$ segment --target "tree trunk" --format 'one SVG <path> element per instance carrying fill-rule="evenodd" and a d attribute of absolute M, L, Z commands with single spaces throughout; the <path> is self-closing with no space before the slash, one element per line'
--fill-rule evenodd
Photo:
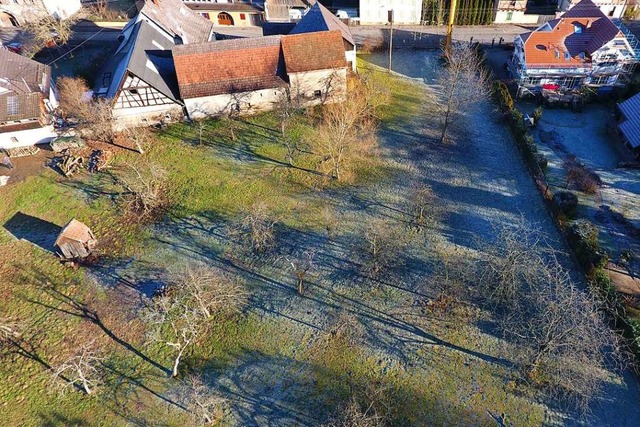
<path fill-rule="evenodd" d="M 451 112 L 451 108 L 447 106 L 447 110 L 445 116 L 442 132 L 441 136 L 440 143 L 445 143 L 445 141 L 449 124 Z"/>
<path fill-rule="evenodd" d="M 182 356 L 184 351 L 184 347 L 183 347 L 179 350 L 178 354 L 175 359 L 174 362 L 172 370 L 172 375 L 170 375 L 174 378 L 178 376 L 179 372 L 178 370 L 181 359 Z"/>

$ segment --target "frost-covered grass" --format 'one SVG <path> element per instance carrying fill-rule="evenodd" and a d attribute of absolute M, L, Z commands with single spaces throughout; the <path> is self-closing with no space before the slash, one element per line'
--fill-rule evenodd
<path fill-rule="evenodd" d="M 149 424 L 154 425 L 191 425 L 187 415 L 174 404 L 176 382 L 165 377 L 172 357 L 166 349 L 148 342 L 139 316 L 142 297 L 135 289 L 166 281 L 168 270 L 193 260 L 221 268 L 245 281 L 251 297 L 249 307 L 239 319 L 221 319 L 185 358 L 183 372 L 199 372 L 214 391 L 230 399 L 226 422 L 237 425 L 320 425 L 354 394 L 371 384 L 388 410 L 389 425 L 495 425 L 489 414 L 505 414 L 513 425 L 540 425 L 549 418 L 531 390 L 515 385 L 507 344 L 492 334 L 490 316 L 475 308 L 461 308 L 449 316 L 424 309 L 439 279 L 433 275 L 445 259 L 453 265 L 474 255 L 479 239 L 494 239 L 493 222 L 510 222 L 522 215 L 542 228 L 554 244 L 558 244 L 539 197 L 503 127 L 482 115 L 482 122 L 457 126 L 457 143 L 442 148 L 430 138 L 438 129 L 429 88 L 373 69 L 364 72 L 393 93 L 392 102 L 381 111 L 379 131 L 381 159 L 371 161 L 354 185 L 331 184 L 314 173 L 316 157 L 301 152 L 294 168 L 288 167 L 276 115 L 268 114 L 243 120 L 235 128 L 236 139 L 231 138 L 228 122 L 206 121 L 201 142 L 199 125 L 176 124 L 163 131 L 146 156 L 169 170 L 173 205 L 165 219 L 143 229 L 121 221 L 123 217 L 109 194 L 108 179 L 83 176 L 71 183 L 49 172 L 1 190 L 0 223 L 4 223 L 18 211 L 61 225 L 74 216 L 88 223 L 100 238 L 112 237 L 121 247 L 119 259 L 101 268 L 63 268 L 54 257 L 26 242 L 15 241 L 0 231 L 0 314 L 28 320 L 24 342 L 34 346 L 0 364 L 0 377 L 10 379 L 0 385 L 0 417 L 6 425 L 78 424 L 93 425 Z M 51 391 L 46 365 L 53 364 L 87 338 L 97 340 L 109 356 L 108 384 L 104 393 L 90 399 L 74 392 L 61 397 Z M 265 202 L 277 218 L 281 251 L 266 262 L 241 258 L 226 231 L 230 222 L 257 202 Z M 380 219 L 408 240 L 398 267 L 391 276 L 373 277 L 359 273 L 361 239 L 369 224 Z M 408 229 L 408 189 L 417 182 L 430 183 L 447 213 L 445 221 L 420 234 Z M 316 268 L 308 274 L 304 295 L 298 295 L 287 257 L 297 250 L 316 250 Z M 313 115 L 300 114 L 289 131 L 300 140 L 313 135 Z M 332 333 L 344 317 L 355 323 L 353 335 Z M 137 159 L 140 155 L 120 153 L 114 166 Z M 424 60 L 417 54 L 400 60 Z M 101 322 L 87 320 L 93 312 Z"/>

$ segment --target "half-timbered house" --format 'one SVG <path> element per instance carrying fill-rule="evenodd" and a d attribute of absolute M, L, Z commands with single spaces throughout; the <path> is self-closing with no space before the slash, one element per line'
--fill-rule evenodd
<path fill-rule="evenodd" d="M 180 99 L 171 51 L 174 45 L 209 41 L 213 34 L 212 23 L 190 9 L 179 0 L 149 0 L 139 3 L 139 13 L 124 28 L 119 37 L 119 44 L 100 72 L 94 88 L 95 95 L 112 100 L 116 128 L 121 129 L 160 122 L 169 116 L 178 116 L 182 114 L 183 104 Z"/>

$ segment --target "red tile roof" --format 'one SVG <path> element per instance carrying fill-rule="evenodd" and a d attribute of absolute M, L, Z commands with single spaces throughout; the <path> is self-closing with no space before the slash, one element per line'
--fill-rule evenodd
<path fill-rule="evenodd" d="M 176 46 L 173 51 L 174 61 L 181 94 L 183 99 L 211 96 L 227 93 L 236 93 L 282 86 L 286 84 L 280 77 L 283 73 L 280 58 L 280 36 L 227 40 Z"/>
<path fill-rule="evenodd" d="M 526 66 L 531 67 L 580 67 L 591 62 L 590 55 L 615 38 L 621 31 L 589 0 L 583 0 L 559 18 L 551 21 L 531 32 L 521 35 L 524 45 Z M 575 32 L 577 26 L 581 26 L 582 32 Z"/>
<path fill-rule="evenodd" d="M 347 67 L 341 31 L 337 30 L 333 31 L 325 31 L 282 36 L 282 47 L 287 73 L 296 73 Z"/>
<path fill-rule="evenodd" d="M 286 73 L 292 73 L 341 68 L 346 68 L 343 40 L 340 31 L 325 31 L 295 35 L 246 38 L 174 46 L 173 53 L 174 61 L 181 97 L 187 99 L 218 95 L 228 93 L 237 93 L 285 86 Z"/>

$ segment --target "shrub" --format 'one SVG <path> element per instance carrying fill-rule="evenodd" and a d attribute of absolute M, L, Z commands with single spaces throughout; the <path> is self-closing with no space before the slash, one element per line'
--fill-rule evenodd
<path fill-rule="evenodd" d="M 567 191 L 561 191 L 554 194 L 552 200 L 554 208 L 557 214 L 563 214 L 570 218 L 575 218 L 578 201 L 578 197 L 574 193 Z"/>
<path fill-rule="evenodd" d="M 594 194 L 601 182 L 599 176 L 585 167 L 585 166 L 577 162 L 573 159 L 568 159 L 564 164 L 567 171 L 567 181 L 578 190 L 590 194 Z"/>
<path fill-rule="evenodd" d="M 494 90 L 493 92 L 500 107 L 503 111 L 509 111 L 513 110 L 514 106 L 514 101 L 509 90 L 507 86 L 504 82 L 500 81 L 496 81 L 494 85 Z"/>
<path fill-rule="evenodd" d="M 543 113 L 543 108 L 542 106 L 538 106 L 534 111 L 532 115 L 535 124 L 537 124 L 541 118 Z"/>
<path fill-rule="evenodd" d="M 580 219 L 576 221 L 569 226 L 567 230 L 567 238 L 569 243 L 573 249 L 580 263 L 588 270 L 597 269 L 604 266 L 608 260 L 607 254 L 601 250 L 598 235 L 598 229 L 591 223 L 587 220 Z"/>

